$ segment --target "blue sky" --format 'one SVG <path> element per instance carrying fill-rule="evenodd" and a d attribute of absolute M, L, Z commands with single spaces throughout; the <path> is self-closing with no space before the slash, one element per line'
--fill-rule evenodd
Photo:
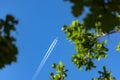
<path fill-rule="evenodd" d="M 92 70 L 92 71 L 85 72 L 84 70 L 81 71 L 76 68 L 71 62 L 71 55 L 76 52 L 75 51 L 75 46 L 71 43 L 66 40 L 66 36 L 62 30 L 61 32 L 61 27 L 65 24 L 69 25 L 72 21 L 78 19 L 81 21 L 83 16 L 76 18 L 75 19 L 71 13 L 71 9 L 70 8 L 72 4 L 65 2 L 62 0 L 0 0 L 0 18 L 4 18 L 6 14 L 11 14 L 15 16 L 19 21 L 19 24 L 15 27 L 17 27 L 17 31 L 13 34 L 17 39 L 16 45 L 17 44 L 19 50 L 19 54 L 17 56 L 18 60 L 16 63 L 12 63 L 12 65 L 7 65 L 4 69 L 0 70 L 0 80 L 32 80 L 32 78 L 41 61 L 54 38 L 58 37 L 59 39 L 57 44 L 47 61 L 36 79 L 37 80 L 50 80 L 49 75 L 50 72 L 54 72 L 54 69 L 51 68 L 52 63 L 58 63 L 59 61 L 63 61 L 63 62 L 69 70 L 67 80 L 91 80 L 91 76 L 98 77 L 97 71 L 102 69 L 102 65 L 107 65 L 107 68 L 112 71 L 113 75 L 114 76 L 119 80 L 120 80 L 120 71 L 119 66 L 120 68 L 119 59 L 120 53 L 119 53 L 115 51 L 115 47 L 120 39 L 120 37 L 117 36 L 120 34 L 114 34 L 107 37 L 105 37 L 105 39 L 109 39 L 109 41 L 107 45 L 106 45 L 109 49 L 108 55 L 109 53 L 108 59 L 102 59 L 100 62 L 96 61 L 97 68 Z"/>

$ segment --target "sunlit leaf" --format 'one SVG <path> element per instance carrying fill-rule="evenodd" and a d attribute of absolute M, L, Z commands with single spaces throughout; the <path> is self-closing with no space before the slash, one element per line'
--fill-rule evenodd
<path fill-rule="evenodd" d="M 120 51 L 120 41 L 116 47 L 116 50 L 119 51 Z"/>

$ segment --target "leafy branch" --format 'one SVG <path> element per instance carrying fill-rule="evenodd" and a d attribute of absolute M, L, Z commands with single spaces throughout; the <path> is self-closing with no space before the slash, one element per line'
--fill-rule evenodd
<path fill-rule="evenodd" d="M 92 70 L 91 69 L 96 67 L 93 61 L 94 60 L 96 59 L 99 60 L 102 58 L 106 58 L 107 57 L 107 53 L 105 53 L 109 50 L 105 47 L 105 45 L 107 42 L 105 39 L 103 42 L 99 42 L 99 40 L 97 38 L 101 35 L 102 31 L 101 33 L 100 29 L 96 29 L 95 32 L 95 33 L 91 31 L 91 32 L 89 31 L 83 26 L 78 22 L 80 21 L 73 21 L 70 26 L 71 27 L 69 27 L 65 25 L 62 29 L 67 35 L 67 39 L 71 41 L 75 44 L 76 48 L 76 54 L 73 54 L 72 57 L 72 62 L 80 69 L 82 69 L 82 65 L 83 66 L 87 67 L 84 69 L 88 70 Z"/>
<path fill-rule="evenodd" d="M 7 15 L 5 20 L 1 19 L 0 20 L 0 68 L 3 68 L 5 65 L 10 64 L 14 61 L 15 63 L 16 59 L 17 61 L 16 56 L 18 52 L 17 48 L 15 44 L 16 39 L 12 36 L 11 31 L 15 31 L 16 30 L 15 25 L 18 24 L 18 20 L 17 20 L 11 15 Z"/>
<path fill-rule="evenodd" d="M 111 72 L 106 70 L 106 66 L 103 66 L 103 71 L 98 71 L 99 75 L 100 74 L 99 78 L 94 79 L 93 77 L 92 80 L 116 80 L 116 78 L 114 76 L 113 78 Z"/>
<path fill-rule="evenodd" d="M 65 70 L 64 67 L 65 67 L 62 62 L 59 62 L 58 66 L 57 64 L 53 64 L 52 67 L 56 69 L 56 76 L 55 74 L 51 72 L 50 74 L 51 80 L 65 80 L 65 76 L 66 78 L 67 76 L 66 72 L 69 70 Z"/>

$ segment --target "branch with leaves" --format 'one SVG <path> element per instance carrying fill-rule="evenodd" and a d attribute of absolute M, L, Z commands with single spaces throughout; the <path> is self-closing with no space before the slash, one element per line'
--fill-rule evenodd
<path fill-rule="evenodd" d="M 93 61 L 93 60 L 97 59 L 100 60 L 101 58 L 105 58 L 107 57 L 107 53 L 106 53 L 108 50 L 109 49 L 105 47 L 105 45 L 107 42 L 107 40 L 102 41 L 104 42 L 99 42 L 98 38 L 101 34 L 101 31 L 99 30 L 95 30 L 95 32 L 89 31 L 83 26 L 78 22 L 80 21 L 73 21 L 70 26 L 71 27 L 69 27 L 65 25 L 62 29 L 66 34 L 67 35 L 67 39 L 71 41 L 75 44 L 76 48 L 76 54 L 73 54 L 72 57 L 72 62 L 80 69 L 82 69 L 82 66 L 85 66 L 86 68 L 86 70 L 91 70 L 91 68 L 95 68 L 96 67 Z"/>
<path fill-rule="evenodd" d="M 99 77 L 95 79 L 96 78 L 92 78 L 92 80 L 116 80 L 116 78 L 114 76 L 113 78 L 111 72 L 106 70 L 106 66 L 103 66 L 103 71 L 99 71 L 97 72 L 101 75 Z"/>
<path fill-rule="evenodd" d="M 65 80 L 65 77 L 67 77 L 67 73 L 65 72 L 69 71 L 63 68 L 65 67 L 62 62 L 59 62 L 58 66 L 57 64 L 53 64 L 52 67 L 56 69 L 56 74 L 55 74 L 51 72 L 50 74 L 51 80 Z"/>
<path fill-rule="evenodd" d="M 73 4 L 71 8 L 72 12 L 72 14 L 76 17 L 82 16 L 80 15 L 87 11 L 88 13 L 87 12 L 86 16 L 83 21 L 85 26 L 87 29 L 91 29 L 96 28 L 96 24 L 100 24 L 99 27 L 100 29 L 101 27 L 102 31 L 107 32 L 107 33 L 114 29 L 115 27 L 120 25 L 120 0 L 65 0 L 63 1 L 68 1 L 72 3 Z M 85 9 L 86 7 L 87 9 L 87 10 Z"/>
<path fill-rule="evenodd" d="M 1 19 L 0 20 L 0 69 L 5 67 L 5 65 L 10 64 L 13 62 L 15 62 L 17 60 L 16 57 L 16 56 L 18 52 L 18 50 L 15 44 L 16 39 L 12 36 L 11 31 L 16 31 L 15 25 L 18 24 L 18 20 L 17 20 L 11 15 L 7 15 L 5 20 Z"/>

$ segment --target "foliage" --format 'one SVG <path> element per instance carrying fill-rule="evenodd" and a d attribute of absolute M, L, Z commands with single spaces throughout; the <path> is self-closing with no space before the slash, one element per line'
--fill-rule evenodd
<path fill-rule="evenodd" d="M 51 72 L 50 76 L 51 74 L 51 80 L 65 80 L 65 76 L 66 78 L 67 76 L 66 72 L 69 70 L 65 70 L 64 67 L 65 67 L 62 62 L 59 62 L 59 65 L 55 64 L 52 65 L 52 67 L 56 69 L 56 75 L 53 75 L 55 74 Z"/>
<path fill-rule="evenodd" d="M 72 57 L 72 62 L 80 69 L 82 69 L 82 66 L 85 66 L 86 68 L 86 70 L 91 70 L 91 68 L 95 68 L 96 67 L 93 61 L 94 60 L 96 59 L 99 60 L 102 58 L 106 58 L 107 56 L 106 52 L 109 50 L 105 47 L 105 45 L 107 41 L 105 39 L 103 42 L 99 42 L 98 38 L 101 34 L 101 32 L 98 28 L 98 31 L 97 28 L 95 33 L 91 31 L 91 32 L 86 30 L 85 27 L 84 27 L 77 21 L 73 21 L 71 25 L 69 26 L 71 27 L 69 27 L 65 25 L 63 28 L 64 31 L 67 35 L 67 39 L 71 41 L 73 41 L 74 45 L 75 43 L 76 49 L 76 54 L 73 54 Z"/>
<path fill-rule="evenodd" d="M 109 32 L 115 28 L 115 27 L 120 25 L 120 0 L 66 0 L 64 1 L 68 1 L 72 3 L 73 3 L 72 10 L 73 15 L 76 17 L 80 16 L 84 11 L 85 6 L 86 7 L 89 8 L 89 15 L 88 13 L 83 21 L 86 24 L 84 24 L 87 29 L 95 28 L 96 26 L 96 24 L 100 24 L 99 27 L 103 30 L 101 31 L 108 32 Z"/>
<path fill-rule="evenodd" d="M 1 19 L 0 20 L 0 69 L 4 68 L 6 66 L 4 65 L 10 64 L 14 61 L 15 63 L 16 59 L 16 56 L 18 52 L 17 48 L 15 44 L 16 39 L 11 35 L 11 31 L 15 31 L 16 30 L 15 25 L 19 23 L 18 22 L 12 15 L 7 15 L 5 20 Z"/>
<path fill-rule="evenodd" d="M 87 8 L 89 13 L 88 12 L 83 20 L 82 24 L 79 23 L 79 21 L 73 21 L 71 25 L 70 26 L 64 25 L 62 29 L 66 34 L 67 35 L 67 39 L 75 44 L 76 50 L 76 54 L 73 54 L 72 57 L 72 62 L 78 67 L 76 68 L 82 69 L 83 65 L 84 66 L 86 71 L 89 70 L 93 69 L 91 68 L 96 68 L 95 62 L 93 61 L 97 59 L 98 61 L 102 58 L 106 58 L 108 56 L 107 54 L 108 48 L 105 47 L 105 45 L 107 42 L 106 40 L 100 41 L 99 40 L 102 36 L 106 36 L 115 33 L 120 32 L 120 0 L 65 0 L 63 1 L 68 1 L 72 3 L 73 3 L 72 10 L 72 12 L 75 17 L 79 17 L 81 14 L 86 12 L 85 9 L 86 8 Z M 111 72 L 106 70 L 106 66 L 103 66 L 103 71 L 98 71 L 98 72 L 100 76 L 97 78 L 92 78 L 92 80 L 116 80 L 114 76 L 113 78 Z M 116 50 L 119 51 L 120 51 L 120 41 L 119 43 L 116 47 Z M 60 79 L 55 79 L 58 80 Z M 54 80 L 53 78 L 52 80 Z"/>
<path fill-rule="evenodd" d="M 101 72 L 103 71 L 98 71 L 99 75 L 100 74 L 99 78 L 94 79 L 93 77 L 92 80 L 116 80 L 115 77 L 112 77 L 111 72 L 106 70 L 106 66 L 103 66 L 103 70 L 105 71 Z"/>
<path fill-rule="evenodd" d="M 67 35 L 67 39 L 70 41 L 71 41 L 75 44 L 76 48 L 76 52 L 78 53 L 72 55 L 72 62 L 80 69 L 82 69 L 82 65 L 83 66 L 87 67 L 84 69 L 88 70 L 92 70 L 91 69 L 96 67 L 94 63 L 94 60 L 97 59 L 98 61 L 102 58 L 106 58 L 107 57 L 107 53 L 105 53 L 109 50 L 105 47 L 105 44 L 108 42 L 105 40 L 101 42 L 99 40 L 100 37 L 104 35 L 101 29 L 96 28 L 95 31 L 90 30 L 92 31 L 86 29 L 83 25 L 78 22 L 80 21 L 73 21 L 70 26 L 71 27 L 69 27 L 65 25 L 64 26 L 62 29 Z M 61 61 L 59 64 L 60 65 L 53 64 L 52 67 L 56 69 L 56 75 L 53 74 L 55 73 L 51 73 L 51 80 L 64 80 L 67 75 L 66 76 L 66 71 L 68 70 L 64 70 L 64 66 Z M 116 80 L 115 77 L 112 77 L 111 72 L 106 70 L 106 66 L 103 66 L 103 71 L 98 71 L 98 72 L 100 76 L 97 78 L 92 78 L 92 80 Z"/>

